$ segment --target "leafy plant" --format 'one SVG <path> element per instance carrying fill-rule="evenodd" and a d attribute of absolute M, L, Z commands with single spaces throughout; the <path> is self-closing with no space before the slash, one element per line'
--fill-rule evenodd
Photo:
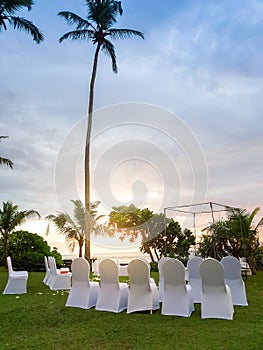
<path fill-rule="evenodd" d="M 55 250 L 51 251 L 51 249 L 47 242 L 40 236 L 36 234 L 20 230 L 22 231 L 16 231 L 11 234 L 9 238 L 9 242 L 8 251 L 12 259 L 12 263 L 13 267 L 23 270 L 31 271 L 35 271 L 44 268 L 44 256 L 55 256 L 56 261 L 59 265 L 63 265 L 62 256 Z M 4 257 L 3 256 L 3 244 L 0 244 L 0 256 Z"/>

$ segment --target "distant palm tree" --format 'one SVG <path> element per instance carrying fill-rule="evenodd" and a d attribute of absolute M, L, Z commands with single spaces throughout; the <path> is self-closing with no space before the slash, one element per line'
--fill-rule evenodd
<path fill-rule="evenodd" d="M 251 270 L 252 274 L 256 274 L 255 260 L 253 252 L 257 244 L 257 228 L 252 228 L 252 223 L 255 217 L 258 213 L 261 208 L 257 207 L 250 213 L 244 209 L 238 209 L 240 208 L 233 209 L 230 213 L 229 218 L 231 231 L 234 233 L 238 232 L 240 235 L 240 239 L 242 243 L 242 248 L 248 260 L 249 266 Z"/>
<path fill-rule="evenodd" d="M 15 16 L 16 13 L 24 8 L 27 8 L 29 12 L 33 4 L 34 4 L 33 0 L 0 0 L 0 33 L 2 29 L 7 30 L 7 22 L 11 25 L 16 29 L 20 31 L 24 31 L 32 36 L 34 41 L 37 43 L 39 43 L 44 40 L 44 37 L 40 30 L 30 21 L 22 17 Z"/>
<path fill-rule="evenodd" d="M 89 223 L 90 213 L 90 146 L 92 125 L 94 94 L 94 89 L 98 62 L 99 52 L 102 51 L 111 58 L 113 72 L 117 74 L 117 66 L 115 48 L 109 38 L 113 40 L 129 38 L 133 36 L 144 38 L 143 34 L 139 31 L 128 29 L 116 29 L 111 27 L 116 23 L 118 15 L 122 15 L 123 11 L 121 5 L 121 1 L 105 0 L 86 0 L 87 12 L 86 20 L 73 13 L 66 11 L 60 12 L 58 15 L 64 18 L 68 24 L 75 26 L 75 30 L 69 32 L 63 35 L 59 40 L 61 42 L 67 39 L 76 40 L 84 40 L 91 41 L 93 45 L 96 45 L 93 63 L 93 67 L 91 77 L 89 91 L 88 122 L 85 153 L 85 165 L 84 169 L 85 173 L 85 206 L 87 218 L 87 222 L 85 236 L 86 236 L 85 249 L 85 258 L 90 262 L 90 227 Z"/>
<path fill-rule="evenodd" d="M 6 158 L 0 157 L 0 165 L 4 164 L 8 166 L 12 169 L 13 167 L 13 162 L 10 160 Z M 0 136 L 0 142 L 1 140 L 1 139 L 6 138 L 8 138 L 8 136 Z"/>
<path fill-rule="evenodd" d="M 32 217 L 36 217 L 40 218 L 40 214 L 34 210 L 29 210 L 19 211 L 18 205 L 14 205 L 11 201 L 6 201 L 8 202 L 3 202 L 3 206 L 0 210 L 0 234 L 3 239 L 3 250 L 4 248 L 3 261 L 5 267 L 6 265 L 6 258 L 8 255 L 8 243 L 10 235 L 15 229 L 16 227 L 20 225 L 28 219 Z"/>
<path fill-rule="evenodd" d="M 79 247 L 79 257 L 82 257 L 82 249 L 85 242 L 85 231 L 86 225 L 85 208 L 83 204 L 80 200 L 70 200 L 74 205 L 74 210 L 73 219 L 67 212 L 60 212 L 55 215 L 51 214 L 46 217 L 46 219 L 50 220 L 56 227 L 58 231 L 66 237 L 66 242 L 71 252 L 73 252 L 77 243 Z M 98 221 L 102 216 L 95 217 L 97 212 L 97 208 L 100 203 L 99 200 L 95 202 L 91 203 L 91 218 L 92 216 L 91 225 L 91 230 L 96 234 L 103 234 L 106 229 L 105 225 L 98 224 Z M 49 232 L 49 225 L 47 229 L 47 235 Z"/>

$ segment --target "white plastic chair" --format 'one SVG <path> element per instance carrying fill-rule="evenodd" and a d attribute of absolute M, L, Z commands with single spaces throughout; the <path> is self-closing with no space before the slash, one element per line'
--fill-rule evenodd
<path fill-rule="evenodd" d="M 150 269 L 148 263 L 140 259 L 133 259 L 128 265 L 128 271 L 130 283 L 130 287 L 128 300 L 127 313 L 130 313 L 138 311 L 154 310 L 159 309 L 159 296 L 158 289 L 155 283 L 150 278 Z"/>
<path fill-rule="evenodd" d="M 231 289 L 233 305 L 237 305 L 246 306 L 248 305 L 247 300 L 245 285 L 245 284 L 242 278 L 241 271 L 241 266 L 240 261 L 236 258 L 232 256 L 227 256 L 223 258 L 222 257 L 221 263 L 223 264 L 225 272 L 224 275 L 224 279 L 226 284 L 229 285 L 230 289 Z"/>
<path fill-rule="evenodd" d="M 50 256 L 48 259 L 50 271 L 50 277 L 48 280 L 48 284 L 51 290 L 69 290 L 71 287 L 71 276 L 72 276 L 71 272 L 64 273 L 60 273 L 60 269 L 59 271 L 56 266 L 56 262 L 54 257 Z"/>
<path fill-rule="evenodd" d="M 188 283 L 191 287 L 191 293 L 193 297 L 193 302 L 196 303 L 201 303 L 201 294 L 202 284 L 201 277 L 199 272 L 199 268 L 200 264 L 204 261 L 201 257 L 194 257 L 190 259 L 189 259 L 187 263 L 188 279 Z"/>
<path fill-rule="evenodd" d="M 67 299 L 66 306 L 79 308 L 88 309 L 95 306 L 97 301 L 99 290 L 99 282 L 93 282 L 89 280 L 90 270 L 90 266 L 87 260 L 83 258 L 77 258 L 73 260 L 71 265 L 72 277 L 72 286 Z"/>
<path fill-rule="evenodd" d="M 48 264 L 48 260 L 46 256 L 44 256 L 45 272 L 46 270 L 45 276 L 43 280 L 43 283 L 46 284 L 47 284 L 47 282 L 49 279 L 50 273 L 50 269 Z"/>
<path fill-rule="evenodd" d="M 27 288 L 28 272 L 26 271 L 14 271 L 12 267 L 12 263 L 11 258 L 10 256 L 7 257 L 8 275 L 8 280 L 5 289 L 4 288 L 3 294 L 22 294 L 27 293 Z"/>
<path fill-rule="evenodd" d="M 96 305 L 96 310 L 103 311 L 108 311 L 118 313 L 122 311 L 127 308 L 128 298 L 129 289 L 127 283 L 119 283 L 118 270 L 118 266 L 113 260 L 109 259 L 104 259 L 99 266 L 100 278 L 101 276 L 99 293 Z"/>
<path fill-rule="evenodd" d="M 162 267 L 164 262 L 170 259 L 169 257 L 162 257 L 158 262 L 159 279 L 159 301 L 161 302 L 163 301 L 164 285 L 163 277 L 162 272 Z"/>
<path fill-rule="evenodd" d="M 162 266 L 162 272 L 164 284 L 164 290 L 162 308 L 162 315 L 174 315 L 178 316 L 189 317 L 194 310 L 193 298 L 191 292 L 191 287 L 188 285 L 186 285 L 185 278 L 185 267 L 182 262 L 176 259 L 169 259 L 164 262 Z"/>
<path fill-rule="evenodd" d="M 199 269 L 202 282 L 201 305 L 201 318 L 214 318 L 227 319 L 232 320 L 234 311 L 231 292 L 229 285 L 225 285 L 224 278 L 224 268 L 222 264 L 218 261 L 214 259 L 210 258 L 205 260 L 200 264 Z"/>

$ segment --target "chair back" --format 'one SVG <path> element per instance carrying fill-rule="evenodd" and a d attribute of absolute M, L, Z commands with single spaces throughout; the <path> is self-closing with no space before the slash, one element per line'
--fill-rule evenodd
<path fill-rule="evenodd" d="M 198 279 L 202 278 L 200 276 L 199 268 L 200 264 L 204 261 L 204 259 L 200 257 L 192 257 L 192 258 L 188 260 L 187 264 L 188 276 L 189 280 L 192 279 Z"/>
<path fill-rule="evenodd" d="M 81 257 L 78 258 L 74 259 L 71 265 L 72 278 L 72 282 L 88 282 L 89 285 L 90 266 L 87 260 Z"/>
<path fill-rule="evenodd" d="M 227 256 L 222 258 L 221 262 L 224 267 L 224 273 L 225 279 L 230 280 L 242 279 L 241 274 L 241 266 L 240 261 L 236 258 L 232 256 Z"/>
<path fill-rule="evenodd" d="M 48 256 L 48 262 L 51 274 L 55 275 L 56 274 L 57 274 L 56 266 L 56 262 L 54 257 L 52 256 Z"/>
<path fill-rule="evenodd" d="M 182 262 L 177 259 L 169 259 L 164 262 L 162 267 L 162 271 L 164 280 L 164 288 L 165 290 L 167 285 L 176 286 L 185 286 L 185 268 Z"/>
<path fill-rule="evenodd" d="M 140 259 L 133 259 L 128 265 L 128 273 L 130 281 L 130 284 L 143 285 L 147 284 L 150 288 L 150 269 L 148 264 L 144 261 Z"/>
<path fill-rule="evenodd" d="M 114 260 L 109 259 L 105 259 L 100 263 L 99 267 L 99 271 L 101 279 L 101 283 L 113 284 L 117 284 L 119 283 L 118 274 L 118 267 Z"/>
<path fill-rule="evenodd" d="M 162 257 L 158 262 L 159 278 L 161 274 L 162 276 L 162 267 L 164 262 L 170 259 L 170 257 Z"/>
<path fill-rule="evenodd" d="M 13 272 L 12 263 L 11 258 L 9 255 L 7 258 L 7 262 L 8 272 L 9 274 Z"/>
<path fill-rule="evenodd" d="M 46 271 L 50 271 L 49 270 L 48 260 L 46 256 L 44 256 L 44 262 Z"/>
<path fill-rule="evenodd" d="M 224 279 L 224 268 L 222 264 L 218 261 L 212 258 L 208 258 L 201 263 L 199 267 L 199 270 L 202 281 L 202 289 L 204 293 L 207 288 L 209 288 L 208 289 L 212 287 L 216 287 L 225 291 L 226 291 L 226 289 Z"/>

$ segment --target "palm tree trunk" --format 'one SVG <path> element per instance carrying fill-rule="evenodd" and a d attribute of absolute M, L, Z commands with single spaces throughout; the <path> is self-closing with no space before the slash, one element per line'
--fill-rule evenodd
<path fill-rule="evenodd" d="M 247 250 L 247 254 L 248 262 L 251 272 L 254 275 L 256 275 L 256 268 L 254 262 L 253 250 L 249 247 Z"/>
<path fill-rule="evenodd" d="M 101 44 L 98 44 L 95 52 L 93 66 L 92 74 L 90 84 L 89 96 L 88 115 L 88 122 L 86 139 L 85 156 L 84 170 L 85 176 L 85 208 L 86 212 L 85 243 L 85 259 L 90 263 L 91 259 L 90 252 L 90 192 L 91 188 L 90 177 L 90 143 L 91 139 L 92 121 L 93 114 L 94 94 L 94 90 L 97 68 L 99 51 L 100 51 Z"/>
<path fill-rule="evenodd" d="M 79 244 L 79 257 L 82 257 L 82 244 Z"/>
<path fill-rule="evenodd" d="M 158 262 L 160 259 L 160 257 L 159 256 L 156 248 L 154 248 L 154 252 L 156 256 Z"/>

